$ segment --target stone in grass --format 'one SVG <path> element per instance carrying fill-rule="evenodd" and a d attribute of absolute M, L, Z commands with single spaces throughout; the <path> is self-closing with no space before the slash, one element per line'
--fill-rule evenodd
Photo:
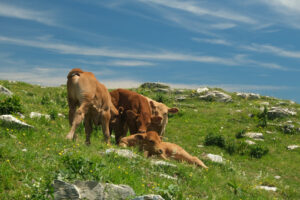
<path fill-rule="evenodd" d="M 0 86 L 0 94 L 9 95 L 7 96 L 12 96 L 13 94 L 11 91 L 1 85 Z"/>
<path fill-rule="evenodd" d="M 215 90 L 213 91 L 208 91 L 206 94 L 199 96 L 200 101 L 201 100 L 209 101 L 226 102 L 232 102 L 232 99 L 230 95 L 229 97 L 229 95 L 219 91 Z"/>
<path fill-rule="evenodd" d="M 278 180 L 279 179 L 282 177 L 277 175 L 273 177 Z"/>
<path fill-rule="evenodd" d="M 133 199 L 131 200 L 164 200 L 164 198 L 163 198 L 159 195 L 151 194 L 147 194 L 149 195 L 145 195 L 136 197 Z"/>
<path fill-rule="evenodd" d="M 251 100 L 256 99 L 260 99 L 260 95 L 259 94 L 251 93 L 237 93 L 237 97 L 238 96 L 245 99 Z"/>
<path fill-rule="evenodd" d="M 30 118 L 38 118 L 45 117 L 45 119 L 50 119 L 50 115 L 38 113 L 39 112 L 31 112 L 30 114 Z"/>
<path fill-rule="evenodd" d="M 150 160 L 151 164 L 159 166 L 166 166 L 173 167 L 177 167 L 177 166 L 171 163 L 165 161 L 159 160 L 151 160 L 151 162 Z"/>
<path fill-rule="evenodd" d="M 198 93 L 200 94 L 208 91 L 210 90 L 206 87 L 201 87 L 203 88 L 198 88 L 197 90 L 197 94 Z"/>
<path fill-rule="evenodd" d="M 256 144 L 256 143 L 250 140 L 247 140 L 244 142 L 250 145 L 252 145 Z"/>
<path fill-rule="evenodd" d="M 111 149 L 107 149 L 105 152 L 105 154 L 108 154 L 115 153 L 120 156 L 128 158 L 136 158 L 140 156 L 131 151 L 127 149 L 119 149 L 109 148 Z"/>
<path fill-rule="evenodd" d="M 256 186 L 257 189 L 261 189 L 269 191 L 275 191 L 273 192 L 277 191 L 277 188 L 276 187 L 268 186 Z"/>
<path fill-rule="evenodd" d="M 223 157 L 219 155 L 209 154 L 211 153 L 207 154 L 206 154 L 205 158 L 206 157 L 213 162 L 220 163 L 224 163 Z"/>
<path fill-rule="evenodd" d="M 299 145 L 291 145 L 287 146 L 288 151 L 289 150 L 293 150 L 296 149 L 300 147 Z"/>
<path fill-rule="evenodd" d="M 123 200 L 128 199 L 131 197 L 135 196 L 135 193 L 132 188 L 126 185 L 118 185 L 106 183 L 99 183 L 95 181 L 76 181 L 75 184 L 66 183 L 66 182 L 58 180 L 54 180 L 54 197 L 56 200 L 69 199 L 85 199 L 94 200 L 98 199 L 105 200 Z"/>
<path fill-rule="evenodd" d="M 280 118 L 290 116 L 294 116 L 298 113 L 293 111 L 292 111 L 286 108 L 277 107 L 273 107 L 269 109 L 267 114 L 269 119 L 270 119 Z"/>
<path fill-rule="evenodd" d="M 177 178 L 175 177 L 173 177 L 169 175 L 162 173 L 160 173 L 159 176 L 167 179 L 173 180 L 177 180 Z"/>
<path fill-rule="evenodd" d="M 247 133 L 243 136 L 254 139 L 263 139 L 264 138 L 262 133 L 250 132 Z"/>
<path fill-rule="evenodd" d="M 29 125 L 28 124 L 21 121 L 11 115 L 2 115 L 0 116 L 0 120 L 1 120 L 7 123 L 10 123 L 18 125 L 22 127 L 28 127 L 33 128 L 33 126 Z"/>

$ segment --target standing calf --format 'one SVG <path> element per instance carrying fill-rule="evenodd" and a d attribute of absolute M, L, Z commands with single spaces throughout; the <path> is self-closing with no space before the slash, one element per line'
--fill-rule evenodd
<path fill-rule="evenodd" d="M 105 137 L 106 143 L 110 143 L 109 123 L 112 116 L 118 115 L 118 112 L 111 102 L 111 97 L 106 87 L 97 80 L 93 73 L 89 72 L 85 72 L 80 69 L 76 68 L 70 71 L 67 77 L 68 78 L 67 83 L 68 102 L 69 108 L 69 122 L 71 126 L 71 130 L 66 137 L 68 139 L 75 139 L 76 137 L 75 131 L 77 127 L 82 121 L 84 118 L 84 124 L 86 136 L 86 144 L 89 145 L 90 143 L 90 137 L 92 130 L 92 125 L 102 125 L 102 130 Z"/>

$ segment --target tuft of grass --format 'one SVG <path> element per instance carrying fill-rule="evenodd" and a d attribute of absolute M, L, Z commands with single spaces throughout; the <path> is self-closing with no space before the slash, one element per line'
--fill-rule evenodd
<path fill-rule="evenodd" d="M 3 99 L 0 100 L 0 113 L 1 115 L 6 114 L 11 114 L 15 113 L 22 112 L 22 106 L 20 102 L 20 97 L 14 95 L 11 97 L 7 97 Z"/>
<path fill-rule="evenodd" d="M 261 158 L 261 157 L 269 152 L 269 149 L 267 147 L 260 145 L 252 145 L 254 146 L 250 146 L 250 156 L 256 158 Z"/>
<path fill-rule="evenodd" d="M 222 148 L 225 147 L 225 139 L 222 135 L 216 134 L 211 134 L 213 133 L 209 134 L 205 137 L 204 145 L 205 144 L 207 146 L 217 146 Z"/>

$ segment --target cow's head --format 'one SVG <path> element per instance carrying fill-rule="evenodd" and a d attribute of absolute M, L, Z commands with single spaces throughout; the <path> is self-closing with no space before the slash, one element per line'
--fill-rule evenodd
<path fill-rule="evenodd" d="M 160 137 L 157 132 L 153 131 L 147 131 L 149 132 L 139 134 L 135 134 L 134 137 L 138 140 L 139 140 L 141 144 L 142 144 L 144 149 L 152 154 L 162 154 L 163 152 L 162 145 L 161 147 L 162 141 Z"/>
<path fill-rule="evenodd" d="M 170 113 L 174 114 L 178 112 L 179 111 L 177 107 L 170 108 L 164 104 L 156 102 L 150 101 L 150 106 L 152 111 L 152 115 L 157 116 L 163 119 L 164 120 L 166 120 L 168 116 L 168 113 Z"/>
<path fill-rule="evenodd" d="M 132 132 L 137 133 L 145 133 L 152 122 L 153 123 L 161 123 L 159 122 L 163 119 L 161 117 L 157 116 L 152 116 L 148 113 L 144 113 L 138 114 L 135 112 L 131 110 L 127 110 L 126 112 L 127 120 L 128 125 Z"/>

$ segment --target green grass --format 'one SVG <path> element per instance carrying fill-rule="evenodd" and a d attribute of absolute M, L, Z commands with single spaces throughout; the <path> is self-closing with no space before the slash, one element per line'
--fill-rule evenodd
<path fill-rule="evenodd" d="M 106 155 L 102 153 L 109 147 L 104 142 L 102 132 L 99 127 L 94 129 L 90 147 L 84 144 L 84 129 L 82 124 L 77 131 L 79 137 L 76 142 L 68 141 L 64 138 L 69 130 L 67 115 L 66 86 L 45 88 L 20 82 L 13 83 L 6 81 L 0 81 L 0 84 L 6 87 L 19 97 L 25 122 L 36 128 L 21 128 L 0 122 L 0 199 L 50 199 L 53 192 L 52 184 L 54 179 L 60 178 L 69 182 L 77 180 L 93 180 L 118 184 L 126 184 L 132 187 L 138 195 L 151 193 L 160 194 L 167 199 L 300 199 L 300 172 L 299 168 L 300 158 L 300 149 L 289 151 L 286 146 L 292 144 L 300 144 L 300 134 L 284 134 L 279 128 L 273 125 L 292 120 L 295 126 L 299 127 L 299 116 L 273 120 L 269 120 L 266 127 L 259 126 L 260 102 L 267 101 L 272 105 L 276 105 L 280 101 L 276 99 L 263 98 L 259 100 L 244 100 L 233 94 L 233 103 L 222 103 L 199 101 L 192 90 L 187 90 L 184 95 L 188 95 L 187 100 L 179 102 L 174 101 L 176 95 L 172 93 L 170 96 L 155 93 L 148 89 L 139 88 L 135 90 L 154 99 L 158 98 L 169 106 L 176 106 L 180 109 L 179 113 L 169 117 L 169 123 L 166 130 L 166 140 L 180 145 L 190 153 L 202 159 L 209 168 L 207 171 L 187 164 L 170 161 L 178 166 L 177 168 L 150 165 L 150 161 L 141 157 L 136 159 L 126 159 L 113 154 Z M 258 159 L 247 154 L 231 153 L 233 146 L 238 146 L 246 140 L 242 137 L 236 138 L 237 134 L 243 130 L 264 133 L 264 141 L 255 141 L 259 145 L 268 149 L 267 154 Z M 224 138 L 226 147 L 211 146 L 198 147 L 197 145 L 204 145 L 205 137 L 211 133 L 220 135 Z M 216 164 L 202 157 L 203 153 L 210 153 L 222 155 L 227 161 L 223 164 Z M 30 119 L 29 114 L 33 111 L 51 115 L 51 119 Z M 257 185 L 275 186 L 279 189 L 275 192 L 271 192 L 255 189 Z M 171 180 L 158 176 L 161 172 L 178 178 L 177 180 Z M 295 104 L 284 107 L 293 108 L 299 112 L 300 105 Z M 64 114 L 67 118 L 57 117 L 58 113 Z M 282 176 L 279 180 L 274 179 L 276 175 Z M 133 149 L 137 154 L 142 155 L 138 150 Z M 0 100 L 6 98 L 0 95 Z M 254 113 L 254 118 L 248 115 Z M 266 134 L 269 130 L 273 134 Z"/>

